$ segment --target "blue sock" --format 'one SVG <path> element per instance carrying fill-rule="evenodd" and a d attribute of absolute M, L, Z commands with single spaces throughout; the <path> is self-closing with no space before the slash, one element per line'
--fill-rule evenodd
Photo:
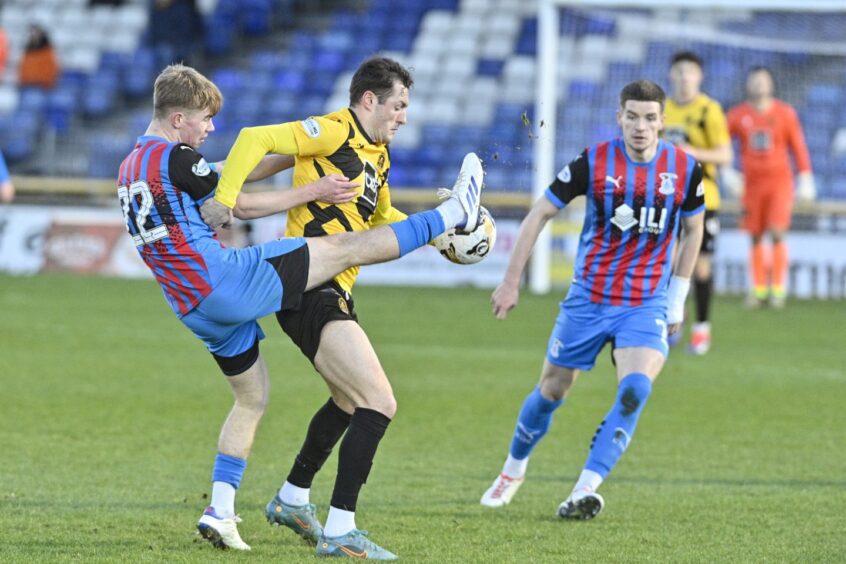
<path fill-rule="evenodd" d="M 627 447 L 632 438 L 640 415 L 652 389 L 652 382 L 644 373 L 630 373 L 620 381 L 616 401 L 595 434 L 587 460 L 584 468 L 596 472 L 605 479 Z"/>
<path fill-rule="evenodd" d="M 247 460 L 218 453 L 217 453 L 214 464 L 212 478 L 213 482 L 217 481 L 231 484 L 236 489 L 238 489 L 247 464 Z"/>
<path fill-rule="evenodd" d="M 400 257 L 428 243 L 434 238 L 446 231 L 442 215 L 434 209 L 409 215 L 405 220 L 389 224 L 394 231 L 399 243 Z"/>
<path fill-rule="evenodd" d="M 511 457 L 520 460 L 527 458 L 534 447 L 548 431 L 554 411 L 563 403 L 563 399 L 555 401 L 546 399 L 542 396 L 538 385 L 526 398 L 520 412 L 510 450 Z"/>

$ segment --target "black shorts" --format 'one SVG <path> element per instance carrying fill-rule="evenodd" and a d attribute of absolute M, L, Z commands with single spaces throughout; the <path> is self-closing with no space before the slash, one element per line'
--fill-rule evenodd
<path fill-rule="evenodd" d="M 333 280 L 302 294 L 302 298 L 298 307 L 288 310 L 281 311 L 276 314 L 278 322 L 283 330 L 300 349 L 307 358 L 313 363 L 319 346 L 322 331 L 327 323 L 337 320 L 347 320 L 358 321 L 351 295 Z"/>
<path fill-rule="evenodd" d="M 719 234 L 720 230 L 720 224 L 717 210 L 706 210 L 704 217 L 704 230 L 702 242 L 700 250 L 700 254 L 712 255 L 715 251 L 716 242 L 716 238 Z"/>

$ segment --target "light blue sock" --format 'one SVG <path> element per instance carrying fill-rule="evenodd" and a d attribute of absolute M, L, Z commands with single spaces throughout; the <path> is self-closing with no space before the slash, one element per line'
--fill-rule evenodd
<path fill-rule="evenodd" d="M 400 257 L 424 245 L 428 244 L 431 240 L 445 231 L 444 221 L 442 215 L 434 209 L 409 215 L 405 220 L 389 224 L 394 231 L 399 243 Z"/>
<path fill-rule="evenodd" d="M 247 463 L 245 459 L 234 457 L 220 453 L 217 453 L 214 464 L 212 478 L 213 483 L 218 481 L 227 483 L 233 486 L 237 490 L 244 473 Z"/>
<path fill-rule="evenodd" d="M 540 387 L 536 387 L 526 398 L 520 412 L 510 450 L 511 457 L 520 460 L 527 458 L 534 447 L 548 431 L 554 411 L 563 403 L 563 399 L 555 401 L 546 399 L 541 395 Z"/>
<path fill-rule="evenodd" d="M 626 449 L 632 438 L 640 415 L 652 389 L 652 381 L 643 373 L 630 373 L 620 381 L 616 401 L 595 434 L 587 460 L 584 468 L 598 473 L 604 480 Z"/>

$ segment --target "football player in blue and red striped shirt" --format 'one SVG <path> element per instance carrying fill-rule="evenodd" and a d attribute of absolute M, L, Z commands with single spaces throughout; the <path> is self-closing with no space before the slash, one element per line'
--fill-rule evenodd
<path fill-rule="evenodd" d="M 476 154 L 468 154 L 451 197 L 435 209 L 414 214 L 397 222 L 362 232 L 335 234 L 317 238 L 289 237 L 242 249 L 224 249 L 200 209 L 214 198 L 220 164 L 210 165 L 196 150 L 214 130 L 212 119 L 222 106 L 222 94 L 212 82 L 189 66 L 173 65 L 161 72 L 154 85 L 154 115 L 149 127 L 120 166 L 117 189 L 128 230 L 142 259 L 152 272 L 177 316 L 206 346 L 228 378 L 236 401 L 221 431 L 213 470 L 211 502 L 197 525 L 199 532 L 217 547 L 250 550 L 238 533 L 234 501 L 268 396 L 268 371 L 259 353 L 259 342 L 264 336 L 257 320 L 272 313 L 285 314 L 298 306 L 305 292 L 325 283 L 350 267 L 395 259 L 423 245 L 449 228 L 478 222 L 482 169 Z M 238 185 L 233 209 L 225 208 L 222 225 L 235 216 L 245 220 L 278 213 L 316 199 L 340 204 L 360 195 L 359 185 L 340 175 L 330 174 L 296 190 L 242 194 Z M 293 164 L 293 159 L 285 155 L 266 155 L 246 179 L 260 179 Z M 291 509 L 295 520 L 300 515 L 313 519 L 314 505 Z"/>
<path fill-rule="evenodd" d="M 504 469 L 480 500 L 483 505 L 497 507 L 508 504 L 524 480 L 529 454 L 548 430 L 552 417 L 581 371 L 590 370 L 604 345 L 610 341 L 618 379 L 617 399 L 594 437 L 584 469 L 569 497 L 559 505 L 558 515 L 563 518 L 591 519 L 601 511 L 604 501 L 596 491 L 629 444 L 639 416 L 668 354 L 667 336 L 679 330 L 692 270 L 700 247 L 703 230 L 704 196 L 701 165 L 686 152 L 658 138 L 663 125 L 665 94 L 657 84 L 643 80 L 628 84 L 621 92 L 617 117 L 623 137 L 591 146 L 562 169 L 544 195 L 533 205 L 522 226 L 503 281 L 490 298 L 495 316 L 502 320 L 518 301 L 520 279 L 538 235 L 545 223 L 577 196 L 586 196 L 585 218 L 577 254 L 574 276 L 550 338 L 540 383 L 524 401 Z M 677 241 L 681 248 L 674 269 L 671 260 Z"/>

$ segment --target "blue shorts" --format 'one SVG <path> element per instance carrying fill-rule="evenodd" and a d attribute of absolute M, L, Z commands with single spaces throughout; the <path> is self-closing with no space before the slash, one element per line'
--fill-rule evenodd
<path fill-rule="evenodd" d="M 282 309 L 284 304 L 297 305 L 305 288 L 308 272 L 308 254 L 305 239 L 301 238 L 285 238 L 242 249 L 225 249 L 221 263 L 222 271 L 213 281 L 213 290 L 195 308 L 182 318 L 182 322 L 204 343 L 210 352 L 219 357 L 234 357 L 247 351 L 265 336 L 256 320 Z"/>
<path fill-rule="evenodd" d="M 593 368 L 596 358 L 606 343 L 611 342 L 614 348 L 641 347 L 656 349 L 666 357 L 669 351 L 667 341 L 666 305 L 663 300 L 655 304 L 646 304 L 634 307 L 597 304 L 582 296 L 570 294 L 560 305 L 560 311 L 548 343 L 547 358 L 551 364 L 561 367 L 588 370 Z"/>

